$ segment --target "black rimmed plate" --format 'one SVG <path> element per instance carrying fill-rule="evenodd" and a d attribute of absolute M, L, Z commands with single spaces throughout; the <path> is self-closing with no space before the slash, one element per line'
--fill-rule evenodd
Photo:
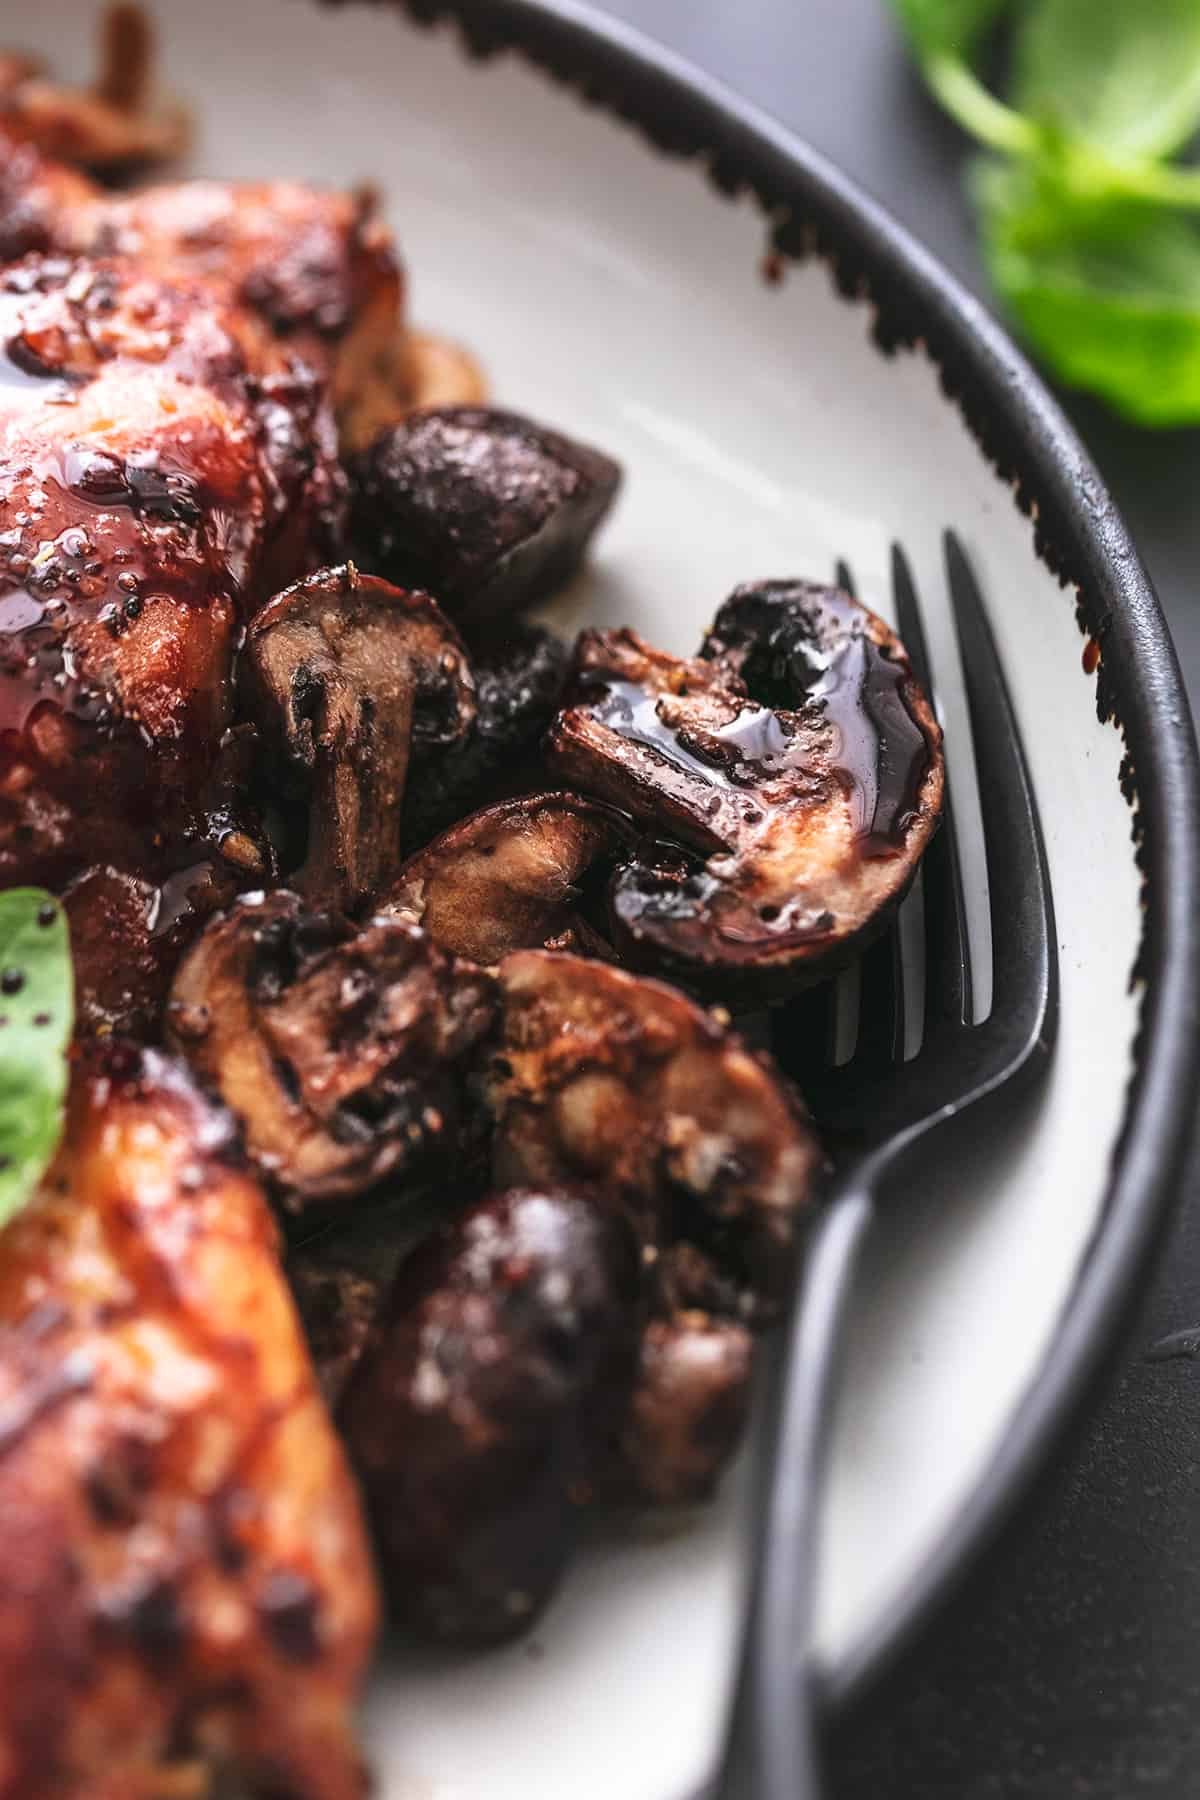
<path fill-rule="evenodd" d="M 500 399 L 595 440 L 625 461 L 629 485 L 592 570 L 553 611 L 562 625 L 630 623 L 669 648 L 686 652 L 736 580 L 853 568 L 867 603 L 889 612 L 891 546 L 903 544 L 931 618 L 932 653 L 945 690 L 950 768 L 961 767 L 967 743 L 953 670 L 942 537 L 952 527 L 966 547 L 988 604 L 1019 712 L 1046 833 L 1061 943 L 1060 1047 L 1049 1085 L 1004 1144 L 982 1145 L 881 1225 L 857 1300 L 826 1507 L 818 1644 L 835 1701 L 859 1687 L 984 1543 L 1051 1449 L 1116 1335 L 1179 1176 L 1196 1094 L 1200 797 L 1188 709 L 1162 616 L 1121 523 L 1061 413 L 991 319 L 934 261 L 817 155 L 697 74 L 576 5 L 491 0 L 421 10 L 468 16 L 474 48 L 502 52 L 481 63 L 464 55 L 457 31 L 415 32 L 401 8 L 269 0 L 167 0 L 158 9 L 168 74 L 197 110 L 197 171 L 379 184 L 410 266 L 415 317 L 475 347 Z M 383 1656 L 367 1712 L 371 1748 L 389 1800 L 682 1799 L 703 1789 L 716 1769 L 737 1660 L 746 1558 L 744 1469 L 710 1510 L 594 1544 L 530 1642 L 471 1659 L 394 1652 Z M 20 19 L 21 48 L 86 57 L 75 0 L 49 0 Z M 976 947 L 986 960 L 986 909 L 977 845 L 967 864 Z"/>

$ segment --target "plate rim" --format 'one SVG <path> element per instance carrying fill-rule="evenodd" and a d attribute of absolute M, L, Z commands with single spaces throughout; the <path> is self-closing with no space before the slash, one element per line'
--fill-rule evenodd
<path fill-rule="evenodd" d="M 959 1505 L 938 1544 L 848 1651 L 820 1673 L 822 1701 L 839 1712 L 877 1680 L 995 1541 L 1077 1419 L 1115 1352 L 1172 1214 L 1194 1137 L 1194 1095 L 1200 1074 L 1200 920 L 1189 901 L 1200 885 L 1200 762 L 1186 689 L 1164 614 L 1125 525 L 1079 437 L 1039 375 L 987 308 L 883 206 L 804 139 L 697 66 L 639 30 L 579 0 L 314 0 L 327 7 L 386 5 L 418 27 L 454 23 L 467 53 L 479 59 L 512 50 L 570 89 L 581 103 L 604 109 L 634 128 L 661 154 L 704 158 L 708 177 L 722 194 L 750 190 L 762 206 L 770 247 L 790 261 L 819 256 L 850 301 L 867 296 L 878 308 L 874 334 L 882 354 L 922 345 L 939 369 L 943 387 L 1031 524 L 1035 551 L 1064 585 L 1076 585 L 1079 629 L 1102 645 L 1096 709 L 1122 733 L 1126 752 L 1123 785 L 1142 879 L 1143 935 L 1131 981 L 1141 990 L 1132 1072 L 1101 1214 L 1041 1363 L 971 1494 Z"/>

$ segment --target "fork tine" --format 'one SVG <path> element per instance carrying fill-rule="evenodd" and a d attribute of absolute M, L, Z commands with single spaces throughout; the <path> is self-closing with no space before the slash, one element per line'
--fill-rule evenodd
<path fill-rule="evenodd" d="M 786 1075 L 806 1092 L 833 1065 L 835 1045 L 834 983 L 827 981 L 770 1013 L 771 1052 L 776 1062 Z"/>
<path fill-rule="evenodd" d="M 947 779 L 941 826 L 921 861 L 925 910 L 926 966 L 925 1033 L 927 1041 L 940 1020 L 956 1026 L 973 1018 L 972 972 L 960 857 L 949 783 Z M 897 624 L 917 678 L 929 698 L 940 723 L 941 715 L 919 600 L 909 563 L 898 543 L 892 549 L 892 576 Z"/>
<path fill-rule="evenodd" d="M 852 596 L 856 596 L 856 589 L 853 574 L 848 563 L 839 558 L 835 566 L 835 576 L 837 584 L 842 590 Z"/>
<path fill-rule="evenodd" d="M 940 717 L 924 625 L 911 567 L 900 545 L 894 542 L 891 554 L 891 571 L 898 632 L 904 644 L 917 679 Z"/>
<path fill-rule="evenodd" d="M 949 531 L 945 537 L 946 566 L 957 629 L 978 774 L 988 873 L 993 954 L 993 1018 L 1004 1018 L 1013 1034 L 1038 1035 L 1048 1042 L 1055 1023 L 1057 995 L 1053 904 L 1039 820 L 1013 708 L 982 598 L 958 538 Z"/>
<path fill-rule="evenodd" d="M 904 1044 L 904 970 L 898 929 L 894 923 L 862 956 L 860 1003 L 857 1044 L 849 1067 L 855 1080 L 902 1061 Z"/>

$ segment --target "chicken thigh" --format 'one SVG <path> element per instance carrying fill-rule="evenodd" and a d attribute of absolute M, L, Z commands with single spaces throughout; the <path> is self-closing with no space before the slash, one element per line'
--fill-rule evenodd
<path fill-rule="evenodd" d="M 276 1255 L 276 1231 L 259 1187 L 232 1160 L 231 1128 L 166 1057 L 117 1044 L 77 1075 L 64 1147 L 36 1197 L 4 1231 L 0 1274 L 0 1610 L 0 1800 L 158 1800 L 202 1796 L 218 1770 L 263 1800 L 350 1800 L 364 1791 L 350 1713 L 374 1634 L 377 1603 L 357 1498 L 320 1396 Z"/>

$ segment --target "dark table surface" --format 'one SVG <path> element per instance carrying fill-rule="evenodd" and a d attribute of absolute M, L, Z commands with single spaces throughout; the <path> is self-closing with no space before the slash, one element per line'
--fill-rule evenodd
<path fill-rule="evenodd" d="M 1200 1179 L 1190 1181 L 1161 1267 L 1123 1351 L 1118 1373 L 1084 1432 L 997 1549 L 881 1688 L 867 1698 L 836 1733 L 829 1753 L 834 1800 L 1093 1800 L 1192 1800 L 1200 1795 L 1200 1359 L 1146 1360 L 1146 1349 L 1167 1335 L 1200 1324 Z M 963 141 L 925 98 L 905 59 L 882 0 L 603 0 L 609 9 L 667 43 L 787 123 L 853 175 L 981 295 L 986 290 L 960 181 Z M 1195 705 L 1200 694 L 1200 432 L 1138 433 L 1078 396 L 1064 399 L 1128 519 L 1167 611 Z"/>

